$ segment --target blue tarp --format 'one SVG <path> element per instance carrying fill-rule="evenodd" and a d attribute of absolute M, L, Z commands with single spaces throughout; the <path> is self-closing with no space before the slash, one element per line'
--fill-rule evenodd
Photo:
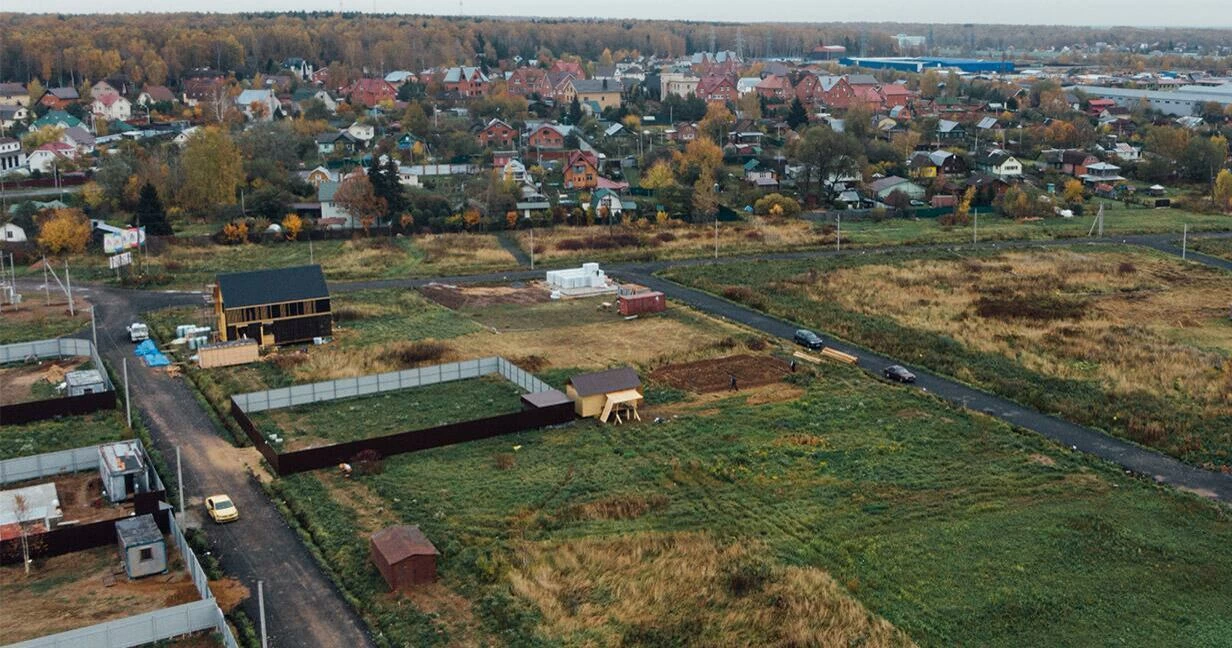
<path fill-rule="evenodd" d="M 154 367 L 166 366 L 170 365 L 169 359 L 164 355 L 157 352 L 145 356 L 144 360 L 147 366 Z"/>
<path fill-rule="evenodd" d="M 135 350 L 135 354 L 138 356 L 147 356 L 159 353 L 153 341 L 147 339 L 138 345 Z"/>

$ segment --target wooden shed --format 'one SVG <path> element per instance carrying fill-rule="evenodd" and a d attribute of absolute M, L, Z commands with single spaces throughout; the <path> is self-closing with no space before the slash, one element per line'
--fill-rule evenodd
<path fill-rule="evenodd" d="M 613 411 L 631 410 L 631 416 L 640 419 L 635 408 L 642 400 L 640 378 L 632 368 L 625 367 L 598 372 L 573 376 L 566 385 L 566 394 L 574 402 L 577 415 L 581 417 L 597 417 L 606 422 Z"/>
<path fill-rule="evenodd" d="M 436 578 L 436 558 L 439 553 L 419 528 L 414 525 L 399 525 L 383 529 L 373 534 L 370 539 L 371 559 L 386 581 L 392 591 L 405 591 L 411 589 L 414 585 L 433 582 Z"/>

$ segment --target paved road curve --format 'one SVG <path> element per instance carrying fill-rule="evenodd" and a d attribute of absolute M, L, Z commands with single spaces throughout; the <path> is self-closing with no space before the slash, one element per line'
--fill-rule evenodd
<path fill-rule="evenodd" d="M 85 295 L 97 308 L 100 353 L 119 372 L 123 358 L 128 358 L 130 393 L 157 446 L 172 464 L 177 446 L 181 449 L 187 506 L 200 511 L 201 501 L 207 494 L 226 493 L 234 499 L 242 517 L 238 522 L 222 526 L 206 526 L 211 548 L 227 574 L 240 580 L 252 590 L 252 598 L 243 606 L 247 614 L 257 623 L 256 580 L 264 579 L 269 644 L 276 647 L 347 647 L 372 646 L 363 622 L 352 611 L 314 561 L 293 529 L 288 527 L 271 501 L 250 477 L 246 466 L 259 464 L 260 456 L 253 448 L 236 448 L 221 436 L 184 381 L 150 370 L 134 358 L 124 328 L 129 322 L 141 320 L 138 313 L 174 305 L 201 305 L 201 295 L 86 288 Z"/>

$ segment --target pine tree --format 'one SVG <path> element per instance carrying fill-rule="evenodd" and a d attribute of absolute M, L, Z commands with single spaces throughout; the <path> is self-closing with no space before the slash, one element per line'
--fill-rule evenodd
<path fill-rule="evenodd" d="M 572 125 L 576 125 L 582 120 L 582 110 L 578 98 L 575 96 L 572 101 L 569 108 L 569 120 Z"/>
<path fill-rule="evenodd" d="M 808 123 L 808 113 L 798 97 L 792 100 L 786 120 L 789 127 L 795 129 L 800 125 Z"/>
<path fill-rule="evenodd" d="M 151 183 L 147 182 L 141 188 L 138 201 L 131 224 L 138 227 L 145 226 L 147 235 L 164 236 L 173 234 L 173 230 L 167 220 L 164 208 L 156 189 Z"/>

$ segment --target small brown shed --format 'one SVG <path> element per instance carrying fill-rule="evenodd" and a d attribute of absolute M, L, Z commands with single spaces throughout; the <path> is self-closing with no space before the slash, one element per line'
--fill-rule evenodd
<path fill-rule="evenodd" d="M 372 535 L 370 541 L 371 559 L 393 591 L 407 591 L 417 584 L 430 583 L 436 579 L 436 556 L 440 554 L 419 528 L 414 525 L 399 525 L 380 530 Z"/>
<path fill-rule="evenodd" d="M 632 368 L 625 367 L 598 372 L 573 376 L 566 385 L 566 392 L 569 398 L 574 401 L 576 414 L 581 417 L 599 417 L 604 422 L 615 406 L 630 407 L 636 413 L 636 405 L 642 399 L 640 378 Z"/>

